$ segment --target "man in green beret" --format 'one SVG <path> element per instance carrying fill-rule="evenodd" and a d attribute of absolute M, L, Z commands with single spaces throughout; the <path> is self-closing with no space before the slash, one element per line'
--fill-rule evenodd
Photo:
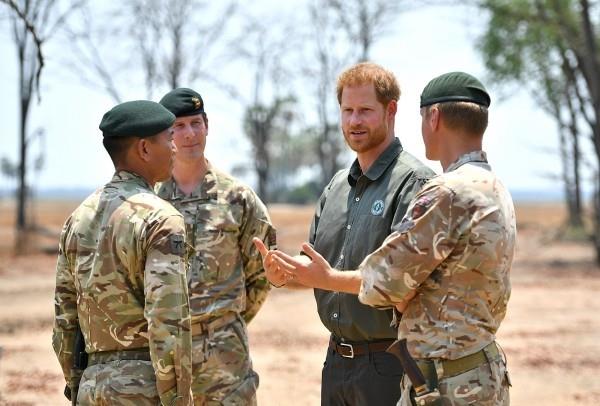
<path fill-rule="evenodd" d="M 270 247 L 275 248 L 275 232 L 265 206 L 250 188 L 217 168 L 207 160 L 204 153 L 208 132 L 208 120 L 202 98 L 195 90 L 179 87 L 165 95 L 159 102 L 175 115 L 174 140 L 177 150 L 171 178 L 158 187 L 158 195 L 172 203 L 184 216 L 188 233 L 188 244 L 193 250 L 189 262 L 188 280 L 192 320 L 193 345 L 193 391 L 196 404 L 223 404 L 248 405 L 255 404 L 258 375 L 253 371 L 249 352 L 246 326 L 258 312 L 266 298 L 269 288 L 259 253 L 252 244 L 252 238 L 257 237 Z"/>
<path fill-rule="evenodd" d="M 514 207 L 509 193 L 492 171 L 482 147 L 482 138 L 488 122 L 489 95 L 479 80 L 463 72 L 451 72 L 435 78 L 424 89 L 421 96 L 422 133 L 428 159 L 440 161 L 445 173 L 428 182 L 413 199 L 398 229 L 385 240 L 383 245 L 365 259 L 355 272 L 342 272 L 335 270 L 307 243 L 302 250 L 313 259 L 309 265 L 274 250 L 266 254 L 266 262 L 272 258 L 302 283 L 324 289 L 357 293 L 362 303 L 378 308 L 394 306 L 403 313 L 397 336 L 406 340 L 410 357 L 402 360 L 407 372 L 412 357 L 426 381 L 423 385 L 418 374 L 403 377 L 400 405 L 508 405 L 510 384 L 505 360 L 495 341 L 495 335 L 505 315 L 510 294 L 509 274 L 514 253 L 516 232 Z"/>
<path fill-rule="evenodd" d="M 185 225 L 181 214 L 152 191 L 155 183 L 169 178 L 175 149 L 172 142 L 173 114 L 159 104 L 149 101 L 133 101 L 117 105 L 105 114 L 100 124 L 103 135 L 103 144 L 115 166 L 115 173 L 111 181 L 87 198 L 65 222 L 60 239 L 56 276 L 53 345 L 68 386 L 65 392 L 75 405 L 129 404 L 134 405 L 192 405 L 191 382 L 191 324 L 185 268 Z"/>

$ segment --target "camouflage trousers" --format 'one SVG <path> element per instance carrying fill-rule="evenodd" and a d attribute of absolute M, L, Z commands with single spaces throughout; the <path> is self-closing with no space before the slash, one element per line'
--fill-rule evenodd
<path fill-rule="evenodd" d="M 161 404 L 157 390 L 154 370 L 150 361 L 134 360 L 117 360 L 111 362 L 93 365 L 89 367 L 84 371 L 77 396 L 77 404 L 83 406 L 93 405 L 98 406 L 119 405 L 126 406 L 151 405 L 155 406 Z"/>
<path fill-rule="evenodd" d="M 244 321 L 239 316 L 235 321 L 206 334 L 192 336 L 193 368 L 193 379 L 192 388 L 195 405 L 221 405 L 252 406 L 256 405 L 256 392 L 259 381 L 258 375 L 252 370 L 252 363 L 250 358 L 246 326 Z"/>
<path fill-rule="evenodd" d="M 455 376 L 440 379 L 438 384 L 441 400 L 437 405 L 446 406 L 480 405 L 485 406 L 506 406 L 510 405 L 509 396 L 509 379 L 504 360 L 497 358 L 488 363 L 483 363 L 478 367 Z M 413 406 L 430 405 L 415 400 L 415 393 L 409 378 L 405 375 L 402 380 L 401 385 L 402 394 L 397 406 Z"/>

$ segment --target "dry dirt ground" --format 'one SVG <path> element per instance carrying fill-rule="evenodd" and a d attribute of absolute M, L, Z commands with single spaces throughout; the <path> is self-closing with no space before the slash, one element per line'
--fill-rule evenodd
<path fill-rule="evenodd" d="M 593 265 L 593 252 L 589 246 L 577 243 L 556 241 L 554 236 L 563 216 L 561 207 L 553 205 L 523 205 L 518 208 L 519 232 L 518 251 L 512 274 L 513 291 L 507 316 L 497 337 L 507 354 L 513 385 L 511 395 L 512 405 L 600 405 L 600 270 Z M 67 405 L 61 393 L 64 384 L 50 344 L 53 310 L 54 254 L 37 254 L 15 257 L 8 252 L 12 243 L 13 205 L 0 200 L 0 405 Z M 328 336 L 318 319 L 311 291 L 279 289 L 272 292 L 262 310 L 250 326 L 251 350 L 255 368 L 260 373 L 261 381 L 258 396 L 260 405 L 319 405 L 320 374 Z M 279 230 L 280 248 L 294 252 L 306 235 L 312 211 L 310 207 L 273 206 L 270 211 Z M 55 233 L 74 206 L 73 202 L 44 202 L 36 207 L 37 219 Z M 37 238 L 37 244 L 51 251 L 57 246 L 55 238 Z"/>

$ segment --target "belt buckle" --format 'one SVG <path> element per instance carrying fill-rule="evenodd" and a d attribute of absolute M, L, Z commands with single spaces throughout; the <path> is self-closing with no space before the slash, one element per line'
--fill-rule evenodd
<path fill-rule="evenodd" d="M 354 358 L 354 352 L 353 347 L 351 344 L 345 343 L 341 342 L 343 343 L 339 343 L 339 347 L 340 346 L 348 347 L 350 349 L 350 353 L 349 355 L 339 354 L 343 357 L 348 358 Z"/>

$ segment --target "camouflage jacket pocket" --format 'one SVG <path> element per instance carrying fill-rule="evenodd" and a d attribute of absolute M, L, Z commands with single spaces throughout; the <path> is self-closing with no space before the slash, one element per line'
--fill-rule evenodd
<path fill-rule="evenodd" d="M 206 284 L 216 283 L 229 279 L 240 261 L 239 234 L 240 226 L 231 205 L 209 202 L 200 204 L 196 208 L 195 220 L 193 228 L 192 244 L 195 252 L 190 260 L 190 274 L 189 279 L 192 283 L 196 281 Z"/>

